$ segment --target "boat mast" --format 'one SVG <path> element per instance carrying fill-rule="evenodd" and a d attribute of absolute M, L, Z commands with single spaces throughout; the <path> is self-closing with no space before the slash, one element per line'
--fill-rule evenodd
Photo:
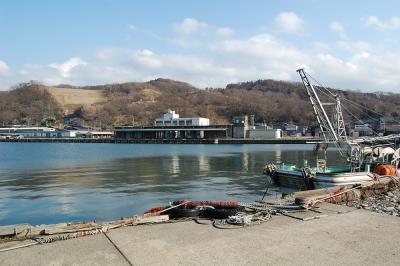
<path fill-rule="evenodd" d="M 337 137 L 338 135 L 339 140 L 347 142 L 348 141 L 345 127 L 342 110 L 340 100 L 339 94 L 338 96 L 337 94 L 333 97 L 335 97 L 335 107 L 334 118 L 335 124 L 334 126 L 336 131 Z"/>
<path fill-rule="evenodd" d="M 305 73 L 304 69 L 298 69 L 297 72 L 299 73 L 308 95 L 319 124 L 322 133 L 325 141 L 327 143 L 332 141 L 337 142 L 339 141 L 338 135 L 336 133 L 332 124 L 329 119 L 327 114 L 313 86 L 309 81 Z M 343 118 L 342 116 L 342 121 L 344 126 Z M 340 101 L 339 104 L 340 106 Z"/>

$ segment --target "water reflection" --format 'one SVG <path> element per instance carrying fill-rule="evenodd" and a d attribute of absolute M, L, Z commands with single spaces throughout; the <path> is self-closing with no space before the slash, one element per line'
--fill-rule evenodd
<path fill-rule="evenodd" d="M 179 174 L 180 172 L 179 157 L 175 155 L 173 155 L 170 163 L 170 172 L 168 173 L 173 174 Z"/>
<path fill-rule="evenodd" d="M 278 148 L 275 152 L 275 162 L 279 163 L 282 162 L 281 155 L 282 157 L 281 153 L 281 150 L 279 149 Z"/>
<path fill-rule="evenodd" d="M 196 200 L 227 200 L 252 201 L 261 198 L 266 185 L 266 177 L 261 174 L 264 163 L 280 160 L 290 163 L 302 164 L 304 159 L 312 160 L 312 146 L 302 145 L 232 145 L 191 145 L 150 145 L 112 145 L 108 146 L 109 156 L 95 161 L 91 159 L 86 160 L 81 158 L 79 162 L 72 160 L 60 163 L 61 159 L 51 154 L 53 146 L 49 145 L 46 150 L 47 160 L 59 162 L 53 167 L 48 167 L 49 162 L 43 163 L 45 167 L 23 167 L 24 160 L 20 160 L 21 167 L 17 167 L 15 161 L 4 160 L 0 166 L 0 225 L 26 222 L 35 224 L 83 220 L 107 220 L 142 212 L 153 206 L 184 198 Z M 80 156 L 76 147 L 71 151 L 68 143 L 56 147 L 59 153 L 59 148 L 64 149 L 65 158 L 73 158 L 71 152 L 75 152 L 76 156 Z M 81 144 L 87 155 L 97 156 L 103 146 L 89 146 Z M 12 158 L 20 156 L 31 156 L 30 144 L 26 144 L 24 154 L 11 154 L 15 151 L 11 148 L 7 151 Z M 146 146 L 152 152 L 144 151 Z M 34 166 L 41 165 L 38 161 Z M 0 149 L 0 156 L 4 150 Z"/>
<path fill-rule="evenodd" d="M 199 172 L 208 172 L 210 169 L 210 165 L 208 157 L 207 157 L 203 154 L 202 154 L 198 156 L 199 168 Z"/>

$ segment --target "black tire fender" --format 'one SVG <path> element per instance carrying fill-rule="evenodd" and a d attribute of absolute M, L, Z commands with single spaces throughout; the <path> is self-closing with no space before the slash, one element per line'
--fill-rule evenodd
<path fill-rule="evenodd" d="M 165 214 L 168 214 L 171 219 L 181 218 L 190 217 L 198 217 L 200 212 L 200 210 L 196 208 L 191 209 L 177 208 L 173 208 L 173 209 L 166 211 Z"/>
<path fill-rule="evenodd" d="M 226 219 L 230 216 L 234 216 L 235 215 L 239 212 L 243 212 L 245 209 L 244 207 L 240 206 L 239 206 L 235 208 L 224 208 L 208 209 L 204 210 L 203 215 L 204 217 L 212 219 Z"/>

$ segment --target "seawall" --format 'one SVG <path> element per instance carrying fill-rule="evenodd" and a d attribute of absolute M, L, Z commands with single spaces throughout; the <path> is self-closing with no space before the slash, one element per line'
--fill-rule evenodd
<path fill-rule="evenodd" d="M 0 139 L 0 142 L 7 142 L 30 143 L 102 143 L 125 144 L 304 144 L 316 142 L 321 140 L 316 139 L 306 138 L 293 138 L 271 139 L 264 139 L 266 140 L 258 139 L 116 139 L 112 138 L 106 139 L 77 138 L 22 138 L 20 139 Z"/>

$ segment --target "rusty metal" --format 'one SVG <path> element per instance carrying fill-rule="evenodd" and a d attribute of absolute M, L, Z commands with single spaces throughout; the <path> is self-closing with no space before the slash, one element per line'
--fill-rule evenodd
<path fill-rule="evenodd" d="M 145 214 L 155 213 L 159 213 L 167 208 L 163 206 L 159 206 L 157 207 L 152 208 L 144 213 Z"/>

